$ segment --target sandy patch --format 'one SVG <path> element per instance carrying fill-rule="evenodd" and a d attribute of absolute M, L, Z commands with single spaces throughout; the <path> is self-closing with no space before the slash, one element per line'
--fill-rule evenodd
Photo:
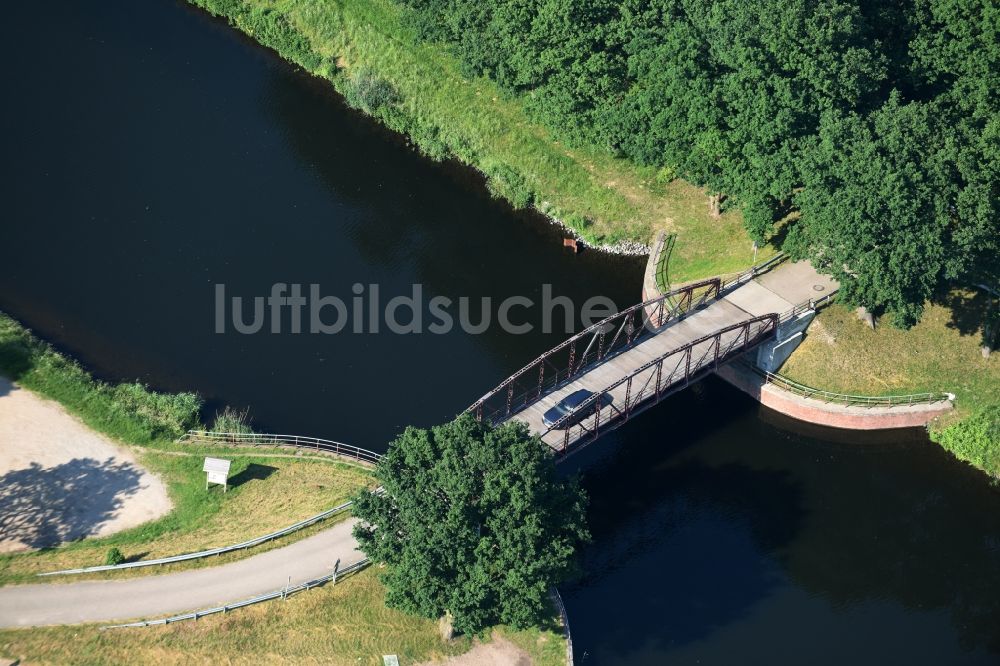
<path fill-rule="evenodd" d="M 165 487 L 160 479 L 141 467 L 130 452 L 91 430 L 57 403 L 42 398 L 0 376 L 0 552 L 46 547 L 89 536 L 105 536 L 159 517 L 170 511 L 171 503 Z"/>
<path fill-rule="evenodd" d="M 473 648 L 464 654 L 447 658 L 441 661 L 427 662 L 419 666 L 532 666 L 532 661 L 529 654 L 509 641 L 494 635 L 489 643 L 481 643 L 477 641 Z"/>

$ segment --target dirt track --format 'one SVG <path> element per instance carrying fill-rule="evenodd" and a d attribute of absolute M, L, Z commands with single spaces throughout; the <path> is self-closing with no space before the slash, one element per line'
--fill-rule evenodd
<path fill-rule="evenodd" d="M 44 399 L 0 376 L 0 552 L 46 547 L 83 537 L 107 535 L 165 515 L 172 507 L 166 488 L 160 479 L 141 467 L 129 451 L 91 430 L 57 403 Z"/>

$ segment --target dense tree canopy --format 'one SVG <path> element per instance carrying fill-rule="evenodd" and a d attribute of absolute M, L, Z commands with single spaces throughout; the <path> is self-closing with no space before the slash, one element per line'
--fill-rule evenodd
<path fill-rule="evenodd" d="M 385 491 L 381 494 L 362 493 L 355 499 L 354 514 L 362 520 L 354 529 L 361 548 L 373 561 L 386 564 L 387 604 L 405 611 L 433 618 L 450 613 L 456 630 L 473 633 L 500 622 L 521 628 L 539 623 L 548 608 L 548 590 L 571 573 L 575 548 L 588 537 L 584 522 L 584 497 L 577 484 L 558 479 L 549 449 L 519 421 L 496 428 L 480 424 L 466 414 L 451 423 L 428 430 L 409 428 L 395 441 L 375 472 Z"/>
<path fill-rule="evenodd" d="M 918 318 L 924 301 L 946 280 L 969 279 L 995 269 L 1000 242 L 1000 6 L 991 0 L 686 0 L 407 0 L 425 37 L 451 43 L 469 75 L 489 75 L 511 94 L 522 96 L 533 115 L 564 140 L 601 146 L 639 163 L 668 167 L 726 197 L 743 211 L 749 233 L 760 241 L 774 236 L 790 218 L 787 249 L 798 257 L 809 257 L 842 280 L 846 299 L 876 311 L 890 311 L 903 326 Z"/>

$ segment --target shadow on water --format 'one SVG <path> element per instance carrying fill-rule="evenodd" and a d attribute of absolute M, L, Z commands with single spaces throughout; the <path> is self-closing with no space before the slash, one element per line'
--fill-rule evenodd
<path fill-rule="evenodd" d="M 647 664 L 671 663 L 843 663 L 849 654 L 855 663 L 882 663 L 893 658 L 910 663 L 992 663 L 1000 649 L 1000 519 L 1000 491 L 986 483 L 980 473 L 950 457 L 919 430 L 864 433 L 797 425 L 794 429 L 777 428 L 758 404 L 712 378 L 671 398 L 565 463 L 566 472 L 582 471 L 591 500 L 588 516 L 595 540 L 581 553 L 586 576 L 563 589 L 582 663 Z M 627 624 L 610 617 L 620 612 L 631 618 Z"/>
<path fill-rule="evenodd" d="M 635 648 L 637 632 L 655 653 L 704 639 L 718 627 L 739 622 L 756 603 L 772 591 L 780 561 L 765 554 L 782 552 L 797 536 L 805 519 L 800 485 L 787 471 L 760 469 L 738 462 L 716 465 L 685 457 L 711 427 L 699 419 L 711 410 L 701 390 L 680 393 L 621 429 L 567 463 L 568 471 L 581 470 L 592 502 L 587 513 L 594 540 L 581 556 L 585 576 L 562 589 L 569 604 L 574 634 L 595 637 L 602 654 L 627 655 Z M 605 621 L 606 615 L 593 609 L 623 609 L 645 627 Z M 735 411 L 746 411 L 749 406 L 737 403 Z"/>
<path fill-rule="evenodd" d="M 0 478 L 0 540 L 18 542 L 30 548 L 44 548 L 90 535 L 106 521 L 113 518 L 126 499 L 140 489 L 141 469 L 130 463 L 119 463 L 110 458 L 104 461 L 92 459 L 76 459 L 46 469 L 33 462 L 30 467 L 8 472 Z"/>

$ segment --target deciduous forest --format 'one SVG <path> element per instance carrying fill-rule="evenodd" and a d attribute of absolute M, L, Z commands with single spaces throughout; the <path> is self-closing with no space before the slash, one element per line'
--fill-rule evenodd
<path fill-rule="evenodd" d="M 532 116 L 568 144 L 587 144 L 706 186 L 721 206 L 741 208 L 748 231 L 758 241 L 772 240 L 796 258 L 806 257 L 842 281 L 844 300 L 888 315 L 900 326 L 918 321 L 925 301 L 944 285 L 995 279 L 1000 238 L 998 195 L 1000 188 L 1000 8 L 989 0 L 765 0 L 753 3 L 731 0 L 408 0 L 424 39 L 449 44 L 469 76 L 487 75 L 509 94 L 523 98 Z"/>

